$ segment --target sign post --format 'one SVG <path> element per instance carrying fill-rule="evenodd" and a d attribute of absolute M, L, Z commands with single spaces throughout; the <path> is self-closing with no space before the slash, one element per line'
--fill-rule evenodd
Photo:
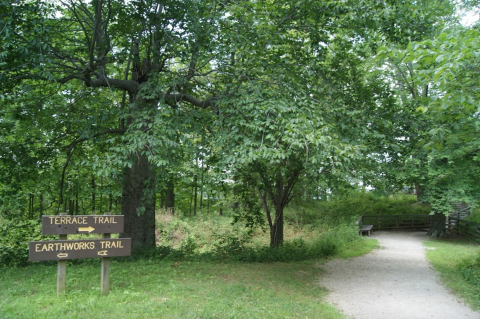
<path fill-rule="evenodd" d="M 110 262 L 110 257 L 102 257 L 101 262 L 101 293 L 105 295 L 109 293 L 109 282 Z M 104 238 L 109 238 L 111 234 L 104 234 Z"/>
<path fill-rule="evenodd" d="M 66 282 L 66 260 L 58 260 L 57 263 L 57 295 L 63 294 L 65 292 Z M 67 239 L 67 235 L 59 235 L 59 239 L 61 240 L 65 240 Z"/>
<path fill-rule="evenodd" d="M 110 257 L 121 256 L 129 256 L 131 252 L 131 238 L 111 238 L 111 233 L 119 233 L 123 232 L 123 227 L 124 215 L 103 215 L 71 216 L 64 214 L 57 216 L 42 216 L 42 234 L 46 235 L 59 234 L 59 240 L 49 241 L 37 241 L 29 242 L 29 261 L 54 260 L 58 260 L 57 271 L 57 294 L 59 295 L 65 292 L 66 280 L 66 260 L 82 258 L 102 258 L 101 265 L 101 290 L 102 294 L 108 294 L 109 290 L 109 279 Z M 103 233 L 103 239 L 98 239 L 67 240 L 67 234 L 78 234 L 81 233 Z"/>
<path fill-rule="evenodd" d="M 110 257 L 102 257 L 101 262 L 101 294 L 107 295 L 109 292 L 109 282 L 110 262 Z M 103 238 L 105 239 L 109 239 L 110 238 L 110 234 L 103 234 Z"/>

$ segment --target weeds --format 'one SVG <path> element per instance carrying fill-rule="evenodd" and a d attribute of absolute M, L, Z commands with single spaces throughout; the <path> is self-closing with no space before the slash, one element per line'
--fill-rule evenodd
<path fill-rule="evenodd" d="M 165 216 L 166 212 L 161 211 L 157 214 L 158 242 L 159 258 L 186 260 L 205 260 L 255 262 L 274 262 L 278 261 L 287 262 L 315 259 L 334 255 L 342 248 L 353 242 L 360 240 L 356 226 L 353 222 L 336 225 L 324 225 L 320 227 L 313 225 L 298 226 L 294 223 L 285 223 L 285 240 L 282 246 L 273 249 L 269 247 L 268 234 L 262 228 L 252 229 L 241 223 L 232 224 L 232 218 L 227 216 L 198 216 L 185 218 L 180 216 Z M 150 251 L 149 258 L 156 258 Z M 169 253 L 166 257 L 165 252 Z"/>

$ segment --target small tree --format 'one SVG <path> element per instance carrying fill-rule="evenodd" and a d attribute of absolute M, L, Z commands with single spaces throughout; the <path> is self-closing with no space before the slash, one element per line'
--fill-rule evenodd
<path fill-rule="evenodd" d="M 346 143 L 339 128 L 325 120 L 334 113 L 344 108 L 344 104 L 338 104 L 339 109 L 335 109 L 335 104 L 324 105 L 297 87 L 293 86 L 264 84 L 255 88 L 260 92 L 261 98 L 256 98 L 258 93 L 250 92 L 250 98 L 244 100 L 244 104 L 229 109 L 223 114 L 221 125 L 216 128 L 217 143 L 225 169 L 233 169 L 234 176 L 245 185 L 251 189 L 261 203 L 270 229 L 270 247 L 277 247 L 283 243 L 284 218 L 283 211 L 287 204 L 296 196 L 303 193 L 302 189 L 296 188 L 297 182 L 307 174 L 312 182 L 325 173 L 345 169 L 358 156 L 360 147 L 351 141 Z"/>

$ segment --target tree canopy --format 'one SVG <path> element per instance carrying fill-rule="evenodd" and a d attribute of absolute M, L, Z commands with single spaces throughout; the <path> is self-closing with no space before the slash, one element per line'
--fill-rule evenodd
<path fill-rule="evenodd" d="M 166 207 L 173 207 L 175 186 L 194 189 L 208 181 L 207 197 L 218 197 L 227 185 L 240 185 L 256 197 L 270 226 L 271 246 L 279 246 L 283 239 L 283 209 L 294 196 L 315 191 L 335 180 L 372 182 L 388 175 L 397 184 L 420 185 L 431 190 L 433 178 L 426 175 L 445 158 L 434 152 L 449 153 L 451 163 L 460 158 L 476 162 L 474 133 L 476 129 L 476 99 L 475 65 L 478 50 L 475 30 L 451 29 L 439 35 L 441 28 L 454 24 L 454 4 L 447 1 L 314 1 L 308 0 L 286 1 L 204 1 L 194 0 L 172 1 L 134 0 L 126 2 L 113 0 L 11 1 L 1 0 L 0 65 L 0 129 L 1 141 L 0 166 L 6 172 L 0 186 L 2 198 L 28 195 L 32 204 L 35 196 L 40 198 L 40 210 L 79 212 L 112 209 L 117 200 L 125 217 L 125 235 L 133 238 L 134 249 L 155 246 L 155 210 L 158 192 Z M 401 176 L 408 165 L 429 168 L 414 176 Z M 378 159 L 383 157 L 396 163 L 396 169 L 378 168 Z M 429 136 L 444 136 L 455 131 L 455 141 L 425 140 Z M 451 153 L 458 143 L 471 146 L 460 154 Z M 96 204 L 99 198 L 109 200 L 109 205 Z M 453 41 L 460 35 L 467 40 L 462 44 Z M 3 201 L 3 210 L 14 211 L 18 208 L 8 207 Z"/>

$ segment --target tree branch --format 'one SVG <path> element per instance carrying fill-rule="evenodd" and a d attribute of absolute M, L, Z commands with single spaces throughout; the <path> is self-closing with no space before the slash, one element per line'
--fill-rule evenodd
<path fill-rule="evenodd" d="M 190 95 L 186 94 L 179 93 L 175 94 L 165 94 L 161 93 L 159 96 L 166 100 L 165 101 L 178 103 L 184 101 L 189 103 L 193 105 L 204 109 L 212 106 L 218 99 L 218 97 L 214 96 L 208 98 L 204 100 L 201 100 L 194 97 Z"/>
<path fill-rule="evenodd" d="M 125 80 L 113 79 L 105 77 L 106 78 L 101 78 L 95 79 L 93 80 L 89 83 L 91 87 L 113 87 L 121 89 L 129 92 L 134 94 L 138 93 L 140 86 L 138 82 L 131 80 Z"/>

